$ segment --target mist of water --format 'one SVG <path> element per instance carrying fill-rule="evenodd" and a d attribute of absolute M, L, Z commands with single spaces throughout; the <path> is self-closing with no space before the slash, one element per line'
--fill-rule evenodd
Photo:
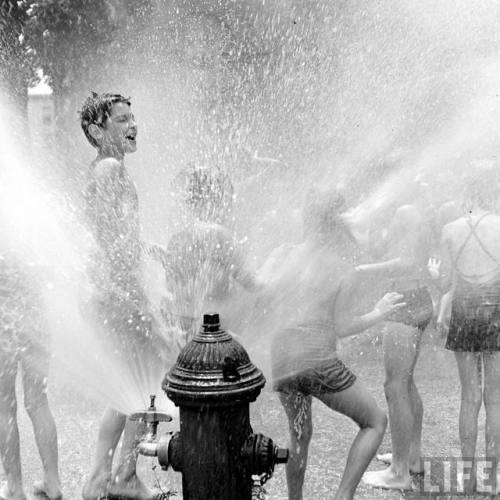
<path fill-rule="evenodd" d="M 463 0 L 382 2 L 320 0 L 309 2 L 277 1 L 255 2 L 173 2 L 159 9 L 138 39 L 138 46 L 124 47 L 128 63 L 118 74 L 110 74 L 92 90 L 121 92 L 132 97 L 132 107 L 139 123 L 139 152 L 125 159 L 138 187 L 145 238 L 165 246 L 171 237 L 185 226 L 171 180 L 190 163 L 221 169 L 230 174 L 236 190 L 232 229 L 244 247 L 249 261 L 256 269 L 265 261 L 270 251 L 284 242 L 297 243 L 302 237 L 300 212 L 307 189 L 314 184 L 342 188 L 352 209 L 348 214 L 350 222 L 362 231 L 379 215 L 383 225 L 397 206 L 406 203 L 437 206 L 460 195 L 460 177 L 472 158 L 495 156 L 499 124 L 496 85 L 500 64 L 497 54 L 500 41 L 496 24 L 500 6 L 492 0 L 478 4 Z M 279 326 L 251 322 L 252 296 L 244 293 L 234 298 L 232 316 L 240 316 L 251 341 L 252 328 L 271 331 Z M 76 123 L 68 133 L 81 152 L 77 159 L 83 170 L 94 155 Z M 167 294 L 161 268 L 153 267 L 148 278 L 157 304 Z M 199 299 L 206 294 L 209 284 L 195 280 L 192 293 Z M 75 93 L 73 107 L 77 111 L 88 89 Z M 263 342 L 254 351 L 267 350 Z"/>

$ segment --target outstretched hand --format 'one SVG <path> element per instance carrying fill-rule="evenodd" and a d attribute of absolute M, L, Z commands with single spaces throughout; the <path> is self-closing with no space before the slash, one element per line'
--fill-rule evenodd
<path fill-rule="evenodd" d="M 427 267 L 432 279 L 438 279 L 440 275 L 440 270 L 441 262 L 439 259 L 431 257 L 428 262 Z"/>
<path fill-rule="evenodd" d="M 402 302 L 403 296 L 402 294 L 395 292 L 389 292 L 384 295 L 377 303 L 374 308 L 374 310 L 382 319 L 387 317 L 394 312 L 406 306 L 406 302 Z"/>

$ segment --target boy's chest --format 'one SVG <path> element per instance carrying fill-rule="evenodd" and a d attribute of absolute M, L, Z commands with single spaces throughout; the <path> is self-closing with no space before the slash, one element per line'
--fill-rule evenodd
<path fill-rule="evenodd" d="M 135 216 L 137 215 L 139 207 L 137 190 L 134 183 L 127 172 L 123 172 L 118 183 L 118 195 L 116 198 L 118 213 L 122 214 L 125 218 Z"/>
<path fill-rule="evenodd" d="M 119 205 L 118 209 L 118 213 L 125 219 L 134 219 L 138 217 L 138 212 L 139 208 L 138 197 L 136 189 L 133 183 L 125 185 L 120 197 L 119 197 L 117 201 Z"/>

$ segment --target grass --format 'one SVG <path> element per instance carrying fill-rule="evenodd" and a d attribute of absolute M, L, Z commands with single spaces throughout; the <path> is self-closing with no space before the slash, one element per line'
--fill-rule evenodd
<path fill-rule="evenodd" d="M 459 456 L 458 426 L 459 398 L 459 381 L 453 355 L 442 348 L 432 328 L 425 332 L 421 355 L 416 368 L 416 381 L 424 403 L 423 452 L 424 456 Z M 82 484 L 91 465 L 102 407 L 72 390 L 64 381 L 64 376 L 55 374 L 51 379 L 50 398 L 59 433 L 60 465 L 64 493 L 67 500 L 81 499 Z M 309 460 L 303 498 L 313 500 L 331 499 L 340 480 L 348 450 L 357 430 L 355 424 L 345 417 L 331 411 L 316 400 L 313 404 L 314 433 L 310 448 Z M 344 342 L 340 347 L 341 356 L 375 397 L 382 408 L 386 408 L 383 390 L 383 375 L 382 352 L 377 331 Z M 282 446 L 287 444 L 287 421 L 275 394 L 265 390 L 251 408 L 251 418 L 254 431 L 263 433 Z M 25 485 L 28 492 L 41 473 L 40 461 L 35 447 L 32 428 L 23 409 L 18 413 L 22 443 L 22 457 Z M 141 474 L 149 484 L 159 484 L 165 492 L 178 493 L 174 498 L 181 498 L 181 475 L 172 471 L 164 472 L 157 468 L 153 459 L 141 458 L 139 467 Z M 362 500 L 383 499 L 394 500 L 404 498 L 409 500 L 426 497 L 417 492 L 388 491 L 370 488 L 360 484 L 355 498 Z M 287 499 L 284 466 L 277 466 L 274 476 L 266 486 L 270 500 Z M 480 413 L 479 455 L 484 451 L 484 410 Z M 390 451 L 390 432 L 385 437 L 380 451 Z M 373 461 L 369 469 L 381 468 L 382 464 Z M 463 498 L 443 495 L 442 499 Z M 5 476 L 0 472 L 0 481 Z"/>

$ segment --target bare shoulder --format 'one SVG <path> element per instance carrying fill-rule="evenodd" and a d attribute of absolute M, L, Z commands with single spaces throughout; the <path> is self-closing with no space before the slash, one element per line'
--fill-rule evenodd
<path fill-rule="evenodd" d="M 466 225 L 466 223 L 463 217 L 460 218 L 449 223 L 444 226 L 442 230 L 442 239 L 446 239 L 453 235 L 458 231 L 462 230 Z"/>
<path fill-rule="evenodd" d="M 498 214 L 491 214 L 490 216 L 490 220 L 492 224 L 496 224 L 495 225 L 500 223 L 500 215 Z"/>
<path fill-rule="evenodd" d="M 101 160 L 96 163 L 94 169 L 94 174 L 97 179 L 106 178 L 114 177 L 118 175 L 122 167 L 122 165 L 120 161 L 114 158 L 106 158 Z"/>

